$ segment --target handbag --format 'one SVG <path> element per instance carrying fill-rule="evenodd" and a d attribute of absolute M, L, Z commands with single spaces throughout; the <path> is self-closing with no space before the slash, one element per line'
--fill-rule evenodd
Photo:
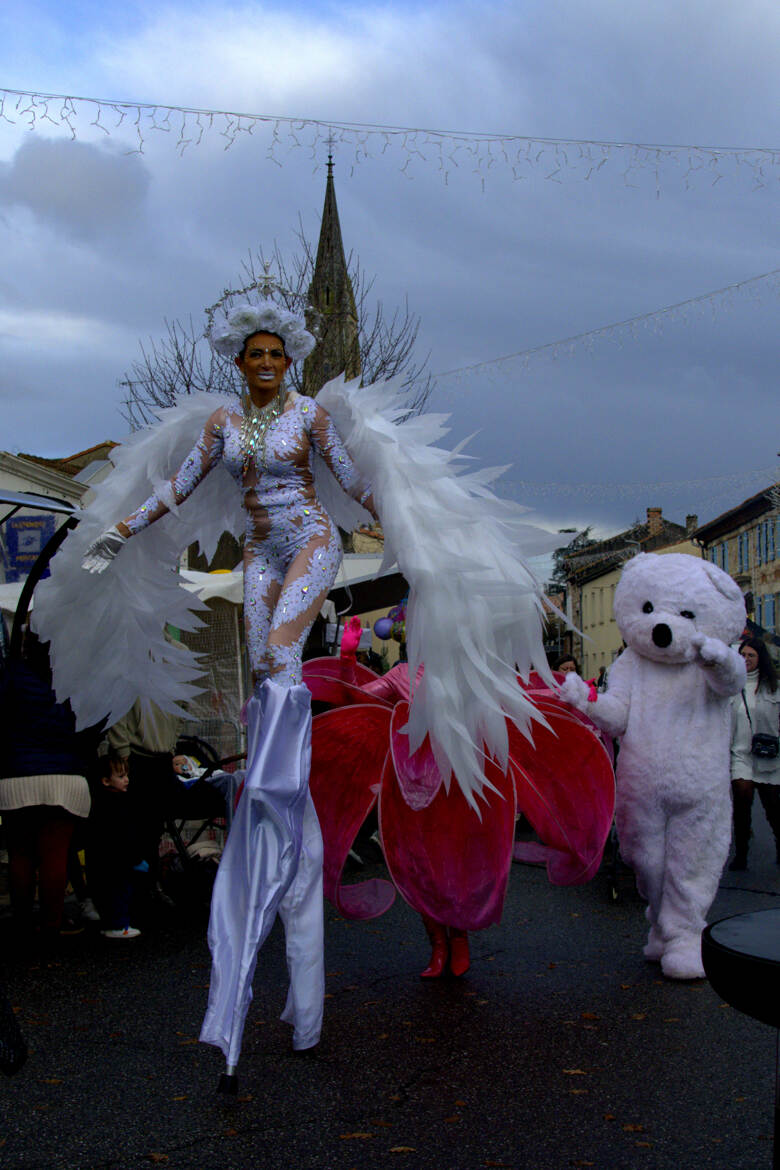
<path fill-rule="evenodd" d="M 741 693 L 752 734 L 751 747 L 751 753 L 754 757 L 764 759 L 776 759 L 780 753 L 780 737 L 766 733 L 754 733 L 752 719 L 746 702 L 744 689 Z"/>
<path fill-rule="evenodd" d="M 776 759 L 780 753 L 780 737 L 764 733 L 754 733 L 752 737 L 751 750 L 751 754 L 755 757 L 767 759 Z"/>

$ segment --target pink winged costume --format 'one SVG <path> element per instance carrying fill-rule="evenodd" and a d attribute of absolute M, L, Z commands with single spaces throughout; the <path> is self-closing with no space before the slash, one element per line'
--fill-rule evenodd
<path fill-rule="evenodd" d="M 205 394 L 186 398 L 114 453 L 116 465 L 53 562 L 52 577 L 36 590 L 35 623 L 41 638 L 49 640 L 57 695 L 70 698 L 80 725 L 120 718 L 139 696 L 173 712 L 197 689 L 198 666 L 191 653 L 164 640 L 162 623 L 192 629 L 200 603 L 180 586 L 173 569 L 182 550 L 197 539 L 208 556 L 223 531 L 245 532 L 245 616 L 252 666 L 261 681 L 260 695 L 250 701 L 248 779 L 215 886 L 209 935 L 215 966 L 202 1038 L 223 1050 L 230 1070 L 237 1062 L 259 946 L 278 911 L 285 918 L 291 983 L 284 1018 L 293 1024 L 296 1048 L 316 1044 L 323 1014 L 320 830 L 308 790 L 310 752 L 314 750 L 317 776 L 324 742 L 348 744 L 355 760 L 373 742 L 374 770 L 353 768 L 353 785 L 318 800 L 326 841 L 326 888 L 342 908 L 354 897 L 338 886 L 338 854 L 378 781 L 384 844 L 396 883 L 408 899 L 438 913 L 435 891 L 450 882 L 451 855 L 443 860 L 437 821 L 457 814 L 461 841 L 474 847 L 468 873 L 476 873 L 497 839 L 509 844 L 517 788 L 539 831 L 556 849 L 549 868 L 587 872 L 596 853 L 571 847 L 580 812 L 573 796 L 563 815 L 564 793 L 551 803 L 525 766 L 533 728 L 534 767 L 544 769 L 543 748 L 560 752 L 554 728 L 577 737 L 582 725 L 551 702 L 538 702 L 516 681 L 535 671 L 552 683 L 542 648 L 542 593 L 522 558 L 548 549 L 555 540 L 524 523 L 519 506 L 498 499 L 488 487 L 496 472 L 465 472 L 462 455 L 434 445 L 444 430 L 441 416 L 408 417 L 404 396 L 396 382 L 364 387 L 338 379 L 325 386 L 315 402 L 288 394 L 283 413 L 266 432 L 264 467 L 241 460 L 238 403 Z M 411 588 L 407 614 L 410 669 L 426 668 L 409 706 L 380 703 L 327 713 L 312 739 L 308 691 L 301 684 L 300 651 L 310 623 L 329 589 L 341 555 L 333 521 L 348 530 L 365 517 L 370 482 L 385 536 L 386 562 L 397 562 Z M 459 902 L 465 929 L 497 919 L 509 864 L 506 848 L 499 871 L 482 894 L 467 873 Z M 102 578 L 81 572 L 81 561 L 94 536 L 124 515 L 135 534 Z M 546 778 L 559 784 L 553 763 Z"/>
<path fill-rule="evenodd" d="M 323 831 L 325 893 L 346 918 L 375 918 L 392 905 L 394 890 L 389 883 L 375 879 L 351 885 L 340 884 L 343 866 L 358 829 L 374 805 L 378 805 L 381 844 L 394 885 L 421 916 L 432 945 L 431 963 L 421 974 L 426 978 L 441 976 L 448 963 L 452 974 L 463 974 L 469 965 L 467 933 L 500 921 L 511 860 L 520 853 L 513 840 L 517 812 L 525 813 L 544 843 L 535 853 L 545 860 L 552 884 L 577 884 L 589 881 L 599 866 L 614 807 L 614 781 L 610 760 L 590 720 L 573 714 L 534 673 L 527 691 L 544 710 L 548 726 L 534 729 L 533 743 L 509 723 L 509 764 L 505 772 L 489 757 L 484 762 L 487 783 L 477 817 L 456 784 L 446 790 L 428 741 L 410 757 L 405 728 L 412 688 L 408 665 L 401 663 L 381 678 L 357 663 L 349 652 L 338 659 L 315 659 L 304 664 L 304 678 L 315 698 L 334 707 L 313 720 L 311 789 Z"/>

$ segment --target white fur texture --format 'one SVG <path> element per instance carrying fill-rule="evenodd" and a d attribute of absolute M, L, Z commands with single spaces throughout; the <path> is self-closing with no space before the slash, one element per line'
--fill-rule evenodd
<path fill-rule="evenodd" d="M 610 670 L 608 691 L 589 703 L 583 680 L 569 674 L 561 690 L 562 697 L 587 714 L 609 734 L 621 738 L 617 770 L 617 827 L 623 859 L 633 868 L 641 895 L 646 899 L 650 932 L 644 952 L 647 959 L 660 960 L 665 976 L 678 979 L 702 978 L 701 936 L 730 846 L 731 810 L 729 774 L 730 696 L 739 692 L 745 683 L 744 660 L 727 644 L 738 640 L 746 618 L 742 592 L 731 578 L 711 563 L 683 554 L 641 554 L 627 563 L 615 593 L 614 613 L 627 648 Z"/>

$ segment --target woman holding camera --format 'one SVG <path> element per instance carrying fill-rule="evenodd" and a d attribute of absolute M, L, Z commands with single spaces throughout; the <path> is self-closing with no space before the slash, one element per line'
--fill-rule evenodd
<path fill-rule="evenodd" d="M 731 772 L 734 822 L 735 855 L 729 867 L 731 871 L 746 871 L 751 827 L 752 803 L 757 790 L 775 839 L 778 865 L 780 862 L 780 755 L 777 750 L 778 730 L 780 723 L 780 689 L 775 668 L 763 639 L 746 636 L 738 647 L 747 667 L 747 681 L 744 690 L 732 700 Z"/>

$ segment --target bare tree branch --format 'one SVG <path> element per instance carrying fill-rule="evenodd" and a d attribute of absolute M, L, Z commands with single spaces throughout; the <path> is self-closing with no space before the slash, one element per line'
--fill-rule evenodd
<path fill-rule="evenodd" d="M 121 412 L 133 430 L 152 422 L 160 409 L 173 405 L 178 395 L 202 391 L 240 394 L 241 380 L 232 362 L 216 355 L 191 318 L 186 322 L 165 320 L 165 337 L 141 346 L 141 357 L 133 363 L 119 385 L 125 390 Z M 411 313 L 407 300 L 388 317 L 381 301 L 371 301 L 374 278 L 367 278 L 357 258 L 350 254 L 348 266 L 356 304 L 363 385 L 401 375 L 411 415 L 422 412 L 434 386 L 432 376 L 427 369 L 428 355 L 419 363 L 413 358 L 421 319 Z M 318 332 L 317 315 L 307 308 L 308 291 L 314 270 L 315 253 L 299 218 L 297 249 L 289 261 L 283 256 L 277 244 L 268 258 L 262 251 L 248 257 L 242 266 L 244 283 L 260 283 L 272 268 L 279 283 L 274 295 L 296 312 L 304 311 L 309 327 Z M 294 364 L 287 375 L 287 384 L 302 393 L 302 363 Z"/>

